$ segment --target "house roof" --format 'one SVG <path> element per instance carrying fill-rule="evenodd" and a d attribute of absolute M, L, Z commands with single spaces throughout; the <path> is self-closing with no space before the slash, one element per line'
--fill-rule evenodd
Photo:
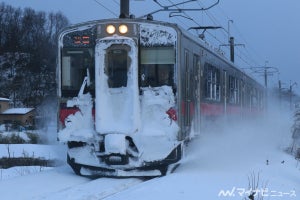
<path fill-rule="evenodd" d="M 32 111 L 33 110 L 35 109 L 33 108 L 11 108 L 6 110 L 2 113 L 1 113 L 2 115 L 17 114 L 26 114 Z"/>
<path fill-rule="evenodd" d="M 0 101 L 10 101 L 10 99 L 6 98 L 4 98 L 0 97 Z"/>

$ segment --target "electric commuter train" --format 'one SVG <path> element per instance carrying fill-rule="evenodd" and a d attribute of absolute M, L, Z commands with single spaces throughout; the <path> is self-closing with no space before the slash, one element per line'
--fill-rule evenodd
<path fill-rule="evenodd" d="M 231 117 L 241 117 L 257 115 L 264 110 L 264 87 L 252 78 L 239 69 L 222 55 L 213 49 L 202 40 L 175 24 L 144 19 L 121 18 L 93 21 L 70 26 L 62 31 L 59 38 L 58 66 L 57 71 L 59 105 L 58 115 L 59 131 L 58 135 L 59 140 L 68 144 L 68 150 L 67 161 L 76 174 L 86 176 L 103 176 L 116 177 L 139 176 L 159 176 L 164 175 L 176 166 L 183 156 L 184 144 L 192 138 L 194 133 L 198 133 L 207 121 L 213 121 L 224 116 Z"/>

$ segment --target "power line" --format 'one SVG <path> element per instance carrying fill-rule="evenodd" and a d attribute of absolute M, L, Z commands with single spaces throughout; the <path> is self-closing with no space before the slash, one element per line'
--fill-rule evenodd
<path fill-rule="evenodd" d="M 221 23 L 207 10 L 203 10 L 213 23 L 214 25 L 218 25 Z M 220 44 L 221 44 L 225 43 L 222 41 L 215 35 L 209 31 L 206 31 L 206 32 L 209 36 Z M 182 13 L 184 14 L 196 24 L 199 26 L 201 25 L 197 22 L 189 15 L 185 12 L 183 11 Z M 237 54 L 237 57 L 239 57 L 241 61 L 242 61 L 247 64 L 250 65 L 248 61 L 243 58 L 243 56 Z M 225 33 L 228 34 L 228 31 L 226 29 L 222 29 L 225 31 L 221 33 L 225 36 L 226 36 Z M 203 4 L 197 1 L 197 4 L 201 7 L 206 7 Z M 175 4 L 170 0 L 168 0 L 169 2 L 177 8 L 180 9 L 177 5 L 176 7 Z M 229 49 L 228 46 L 227 49 Z M 181 21 L 180 19 L 179 21 Z"/>
<path fill-rule="evenodd" d="M 115 0 L 113 0 L 115 3 L 116 4 L 119 6 L 120 6 L 120 3 Z"/>
<path fill-rule="evenodd" d="M 250 66 L 251 66 L 251 62 L 252 63 L 257 66 L 258 65 L 256 61 L 256 60 L 251 57 L 251 53 L 248 51 L 248 47 L 251 48 L 254 53 L 256 53 L 257 57 L 261 58 L 261 56 L 252 48 L 251 47 L 245 39 L 237 27 L 237 26 L 234 25 L 235 29 L 238 33 L 238 35 L 244 42 L 242 43 L 247 43 L 247 48 L 242 49 L 244 50 L 238 49 L 236 55 L 241 61 Z M 214 16 L 209 10 L 205 10 L 204 12 L 209 19 L 215 24 L 221 24 Z M 231 20 L 230 19 L 226 13 L 220 8 L 222 7 L 218 7 L 218 8 L 221 12 L 222 15 L 226 17 L 227 20 Z M 225 32 L 227 35 L 229 30 L 222 29 L 225 31 L 221 33 L 226 37 Z M 215 36 L 214 35 L 214 39 L 222 44 L 222 42 Z M 204 6 L 204 4 L 200 2 L 197 1 L 198 5 L 200 6 Z M 229 47 L 226 48 L 229 49 Z"/>
<path fill-rule="evenodd" d="M 251 57 L 249 52 L 247 48 L 246 47 L 243 51 L 239 49 L 237 49 L 237 57 L 243 62 L 250 66 L 253 65 L 250 63 L 255 63 L 253 64 L 257 66 L 257 62 Z M 170 0 L 166 0 L 174 7 L 175 7 L 185 16 L 180 16 L 182 17 L 186 16 L 186 18 L 187 18 L 197 25 L 200 26 L 200 25 L 201 24 L 196 21 L 188 14 L 184 11 L 180 11 L 181 10 L 182 10 L 179 6 L 172 1 Z M 203 10 L 202 14 L 203 13 L 207 14 L 206 15 L 214 25 L 220 25 L 220 23 L 216 17 L 207 10 Z M 118 17 L 118 14 L 117 14 L 106 6 L 98 1 L 99 0 L 92 0 L 94 1 L 99 5 L 112 14 L 113 16 Z M 221 44 L 225 43 L 223 42 L 214 34 L 209 31 L 205 32 L 213 39 L 220 44 Z M 178 18 L 180 15 L 174 15 L 171 17 L 176 17 L 176 18 L 180 23 L 180 24 L 186 28 L 188 28 L 185 22 Z M 234 26 L 239 35 L 242 39 L 242 40 L 246 41 L 239 30 L 238 30 L 237 26 Z M 223 30 L 221 33 L 225 38 L 227 33 L 228 35 L 228 30 L 224 29 Z M 224 16 L 228 19 L 230 19 L 220 7 L 219 9 Z M 203 3 L 196 1 L 199 6 L 201 7 L 205 7 Z M 112 0 L 115 4 L 120 5 L 116 0 Z M 252 47 L 246 42 L 243 43 L 247 43 L 247 47 Z M 255 52 L 256 53 L 257 52 L 253 50 L 253 52 Z M 229 49 L 228 46 L 227 49 Z"/>
<path fill-rule="evenodd" d="M 185 12 L 184 10 L 190 10 L 188 9 L 180 9 L 182 8 L 178 7 L 178 4 L 173 4 L 175 3 L 170 0 L 168 0 L 171 4 L 173 6 L 177 8 L 179 12 L 184 14 L 186 17 L 186 18 L 190 20 L 198 26 L 201 26 L 201 24 L 194 20 L 193 17 L 192 17 Z M 207 11 L 207 9 L 203 9 L 204 6 L 202 6 L 202 8 L 203 10 L 201 11 Z M 185 26 L 187 24 L 183 22 L 179 19 L 177 20 L 181 21 Z M 210 8 L 216 5 L 217 3 L 214 4 L 209 7 Z M 218 41 L 219 41 L 215 36 L 214 38 Z M 181 15 L 179 15 L 176 17 L 180 16 Z M 208 34 L 212 35 L 211 33 Z M 185 17 L 183 16 L 181 16 L 181 17 Z"/>
<path fill-rule="evenodd" d="M 261 60 L 264 60 L 260 54 L 259 56 L 259 53 L 250 45 L 242 34 L 238 27 L 234 24 L 233 25 L 235 29 L 238 34 L 238 35 L 243 41 L 244 42 L 241 42 L 246 44 L 246 48 L 244 49 L 247 53 L 248 54 L 243 54 L 250 60 L 252 60 L 253 64 L 254 62 L 257 67 L 257 64 L 258 66 L 257 61 L 250 56 L 252 54 L 247 50 L 249 49 L 254 53 L 256 57 L 257 57 Z M 220 10 L 221 14 L 227 18 L 227 20 L 231 20 L 230 19 L 223 9 L 220 7 L 217 8 Z"/>
<path fill-rule="evenodd" d="M 199 25 L 198 23 L 193 20 L 193 18 L 192 18 L 184 11 L 181 12 L 196 24 Z M 175 6 L 175 4 L 170 0 L 168 0 L 169 2 L 178 9 L 180 9 L 177 5 Z M 177 18 L 177 20 L 181 21 L 181 24 L 182 22 L 185 26 L 186 25 L 183 21 Z"/>
<path fill-rule="evenodd" d="M 205 12 L 206 14 L 211 20 L 214 24 L 215 25 L 220 25 L 221 23 L 208 11 L 210 10 L 204 10 L 204 14 Z M 198 1 L 197 0 L 197 4 L 201 7 L 201 6 L 204 7 L 204 4 Z M 229 32 L 225 29 L 222 29 L 227 33 Z"/>
<path fill-rule="evenodd" d="M 103 5 L 103 4 L 96 0 L 92 0 L 95 2 L 109 12 L 116 17 L 118 17 L 118 14 L 117 14 L 110 9 Z"/>

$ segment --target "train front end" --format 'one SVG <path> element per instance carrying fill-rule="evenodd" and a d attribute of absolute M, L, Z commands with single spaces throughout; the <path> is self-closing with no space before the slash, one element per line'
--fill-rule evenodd
<path fill-rule="evenodd" d="M 59 140 L 68 144 L 68 162 L 76 174 L 87 176 L 126 176 L 158 176 L 166 174 L 170 166 L 174 166 L 181 158 L 182 142 L 178 140 L 179 128 L 176 113 L 177 105 L 176 100 L 176 46 L 177 34 L 174 28 L 155 23 L 135 22 L 129 19 L 102 21 L 81 26 L 74 27 L 63 32 L 60 38 L 60 59 L 58 72 L 59 88 L 59 118 L 60 130 L 58 134 Z M 77 89 L 78 93 L 71 93 Z M 80 86 L 76 82 L 81 82 Z"/>

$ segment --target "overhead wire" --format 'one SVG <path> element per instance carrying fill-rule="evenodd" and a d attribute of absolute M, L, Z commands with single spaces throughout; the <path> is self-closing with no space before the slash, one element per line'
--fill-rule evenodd
<path fill-rule="evenodd" d="M 256 67 L 258 65 L 256 60 L 251 57 L 251 53 L 249 52 L 247 47 L 252 48 L 251 47 L 249 44 L 248 44 L 235 24 L 234 23 L 234 27 L 237 32 L 238 32 L 240 38 L 241 37 L 243 41 L 243 43 L 247 43 L 247 46 L 242 50 L 239 48 L 238 47 L 236 51 L 238 52 L 236 55 L 238 58 L 246 64 L 250 66 L 254 65 L 252 64 L 253 62 Z M 208 17 L 215 25 L 220 24 L 222 24 L 213 16 L 215 15 L 211 14 L 209 10 L 205 10 L 204 12 Z M 231 20 L 221 7 L 217 7 L 221 12 L 222 15 L 226 17 L 227 20 Z M 226 37 L 225 32 L 229 37 L 229 30 L 223 29 L 225 31 L 221 33 L 224 35 L 222 36 Z M 197 1 L 198 5 L 203 7 L 204 6 L 202 2 Z M 221 43 L 220 40 L 216 40 L 219 41 L 222 45 L 222 41 Z M 236 40 L 237 43 L 240 43 L 238 42 L 240 41 Z M 257 52 L 253 50 L 251 50 L 254 52 Z M 258 57 L 260 57 L 262 56 L 259 56 L 257 53 Z M 229 49 L 228 45 L 227 48 L 228 49 Z M 216 37 L 214 38 L 216 39 Z M 229 42 L 228 40 L 227 42 Z"/>
<path fill-rule="evenodd" d="M 209 31 L 206 31 L 206 32 L 209 36 L 215 40 L 220 44 L 221 44 L 225 43 L 222 41 L 215 35 Z M 202 12 L 206 12 L 206 15 L 209 16 L 209 17 L 214 24 L 215 25 L 219 25 L 218 21 L 217 19 L 212 16 L 214 15 L 212 15 L 207 12 L 207 10 L 206 10 Z M 192 21 L 196 24 L 196 25 L 201 26 L 201 24 L 194 20 L 193 17 L 192 17 L 185 12 L 184 11 L 180 11 Z M 175 3 L 170 0 L 168 0 L 169 4 L 170 2 L 172 6 L 173 5 L 180 10 L 180 8 L 179 7 L 175 5 Z M 185 23 L 181 20 L 178 18 L 176 19 L 185 25 Z M 204 4 L 200 5 L 198 1 L 197 0 L 198 5 L 202 7 L 204 7 Z M 226 29 L 222 29 L 226 32 L 227 34 L 227 30 Z M 224 31 L 223 34 L 225 34 Z"/>
<path fill-rule="evenodd" d="M 183 22 L 180 18 L 176 17 L 178 21 L 180 21 L 183 25 L 184 26 L 187 28 L 186 23 Z M 193 22 L 194 20 L 187 14 L 185 14 L 187 13 L 183 11 L 182 13 L 187 17 L 191 19 Z M 168 0 L 170 4 L 171 3 L 173 5 L 177 8 L 179 9 L 179 8 L 176 4 L 176 7 L 175 5 L 171 0 Z"/>
<path fill-rule="evenodd" d="M 115 0 L 113 0 L 115 4 L 118 4 L 116 5 L 120 6 L 120 3 Z"/>
<path fill-rule="evenodd" d="M 219 26 L 221 23 L 208 11 L 210 10 L 203 10 L 205 11 L 201 11 L 207 15 L 205 16 L 209 16 L 207 17 L 212 21 L 215 26 Z M 214 31 L 214 34 L 209 31 L 206 32 L 214 39 L 218 42 L 219 42 L 221 46 L 223 44 L 225 43 L 220 40 L 222 39 L 218 39 Z M 224 37 L 226 37 L 225 33 L 228 34 L 228 31 L 224 28 L 221 29 L 223 30 L 219 33 L 223 34 Z M 197 4 L 201 7 L 205 7 L 205 5 L 197 0 Z"/>
<path fill-rule="evenodd" d="M 250 58 L 248 54 L 243 51 L 239 49 L 237 49 L 237 52 L 236 57 L 237 57 L 244 63 L 249 66 L 251 66 L 254 64 L 250 64 L 254 62 L 255 63 L 254 59 Z M 208 11 L 209 10 L 205 10 L 203 11 L 213 24 L 217 26 L 221 24 L 218 20 L 218 19 L 214 17 L 215 16 Z M 224 43 L 223 41 L 216 36 L 217 35 L 210 32 L 212 31 L 206 31 L 206 35 L 207 34 L 218 43 L 221 45 L 225 44 Z M 183 11 L 182 12 L 183 14 L 188 17 L 192 21 L 199 26 L 201 25 L 196 21 L 190 15 Z M 223 36 L 224 37 L 228 38 L 229 33 L 227 29 L 223 28 L 221 33 Z M 176 6 L 174 2 L 170 0 L 167 1 L 170 3 L 174 6 L 180 10 L 181 9 L 177 6 Z M 196 1 L 199 6 L 201 7 L 205 7 L 204 4 L 198 1 Z M 185 25 L 185 24 L 181 19 L 177 17 L 177 20 L 181 23 Z M 225 17 L 228 19 L 230 18 L 226 15 Z M 229 49 L 229 45 L 225 48 Z M 228 42 L 230 41 L 225 41 Z M 224 16 L 224 13 L 223 14 Z"/>
<path fill-rule="evenodd" d="M 233 23 L 233 26 L 235 30 L 238 34 L 239 37 L 245 45 L 246 45 L 244 49 L 242 49 L 246 52 L 244 52 L 240 49 L 237 50 L 253 63 L 253 64 L 248 63 L 250 67 L 251 66 L 254 64 L 254 66 L 259 66 L 258 62 L 251 56 L 252 53 L 248 51 L 251 50 L 255 55 L 255 56 L 261 60 L 263 60 L 261 55 L 255 50 L 254 49 L 247 41 L 235 23 Z M 225 16 L 227 20 L 231 20 L 226 13 L 221 7 L 218 7 L 218 8 L 223 16 Z M 238 39 L 237 42 L 239 42 Z"/>
<path fill-rule="evenodd" d="M 221 23 L 208 11 L 210 10 L 205 10 L 201 12 L 207 13 L 206 14 L 211 20 L 214 24 L 215 25 L 220 25 Z M 200 7 L 204 7 L 205 5 L 197 0 L 196 3 L 197 1 L 197 3 Z M 223 28 L 224 33 L 225 31 L 227 35 L 228 34 L 228 30 L 224 29 Z"/>
<path fill-rule="evenodd" d="M 110 9 L 105 6 L 97 0 L 92 0 L 102 7 L 107 11 L 111 13 L 114 17 L 118 17 L 118 14 L 117 14 Z"/>
<path fill-rule="evenodd" d="M 184 11 L 179 11 L 182 13 L 189 19 L 196 24 L 196 25 L 201 26 L 201 24 L 194 20 L 193 17 L 192 17 L 189 15 Z M 176 5 L 175 4 L 175 3 L 170 0 L 168 0 L 169 2 L 179 10 L 181 10 L 181 8 L 180 8 Z M 177 17 L 178 21 L 182 22 L 185 26 L 186 26 L 184 22 L 178 18 Z"/>
<path fill-rule="evenodd" d="M 235 26 L 235 28 L 239 36 L 244 42 L 245 44 L 246 42 L 246 47 L 248 47 L 244 49 L 248 52 L 249 56 L 250 55 L 252 54 L 247 50 L 250 49 L 255 55 L 255 56 L 261 60 L 260 62 L 264 62 L 264 58 L 262 58 L 262 56 L 255 50 L 254 49 L 250 43 L 248 43 L 239 30 L 238 27 Z M 251 58 L 254 62 L 257 67 L 259 65 L 255 59 Z"/>
<path fill-rule="evenodd" d="M 215 30 L 213 34 L 212 32 L 208 30 L 207 29 L 205 33 L 208 35 L 218 43 L 220 44 L 224 44 L 224 42 L 216 36 L 215 32 Z M 206 13 L 206 14 L 210 19 L 213 22 L 214 26 L 219 26 L 220 24 L 216 18 L 211 14 L 207 11 L 209 10 L 203 10 L 202 13 Z M 194 20 L 194 19 L 188 15 L 191 19 L 192 18 L 192 21 L 199 26 L 201 26 L 201 24 Z M 205 5 L 204 4 L 200 5 L 200 2 L 196 1 L 200 7 L 205 7 Z M 227 33 L 227 30 L 223 28 L 222 29 L 223 31 L 220 32 L 224 35 L 225 35 L 224 30 Z M 228 46 L 227 48 L 229 49 Z M 215 48 L 217 48 L 216 46 Z"/>
<path fill-rule="evenodd" d="M 234 27 L 239 36 L 239 37 L 244 41 L 242 42 L 247 44 L 247 45 L 243 52 L 239 47 L 237 50 L 238 54 L 235 55 L 242 61 L 248 65 L 251 66 L 254 64 L 256 66 L 258 65 L 256 60 L 251 57 L 250 54 L 251 54 L 248 50 L 248 48 L 251 48 L 252 50 L 256 55 L 257 56 L 261 58 L 261 56 L 248 44 L 243 36 L 235 24 L 234 23 Z M 215 16 L 208 11 L 210 10 L 205 10 L 201 12 L 205 14 L 210 20 L 214 25 L 220 25 L 221 23 L 214 17 Z M 216 36 L 217 35 L 210 32 L 212 31 L 206 31 L 206 35 L 207 34 L 213 39 L 221 45 L 225 44 L 224 43 L 223 41 Z M 92 0 L 95 2 L 106 10 L 114 16 L 118 18 L 118 14 L 117 14 L 106 6 L 97 0 Z M 181 12 L 194 23 L 199 26 L 201 25 L 200 23 L 196 21 L 188 14 L 184 11 Z M 182 27 L 188 28 L 185 22 L 182 20 L 177 16 L 175 16 L 176 18 L 180 23 Z M 223 28 L 221 33 L 225 38 L 229 34 L 227 29 Z M 218 7 L 221 12 L 221 14 L 227 18 L 227 20 L 231 20 L 228 16 L 225 12 L 225 11 Z M 169 0 L 166 0 L 172 5 L 180 10 L 180 9 L 173 1 Z M 201 7 L 205 7 L 203 3 L 196 0 L 197 4 Z M 120 5 L 116 0 L 112 0 L 115 4 Z M 229 49 L 228 45 L 226 49 Z"/>
<path fill-rule="evenodd" d="M 232 25 L 234 26 L 236 30 L 239 35 L 240 38 L 246 43 L 247 43 L 247 41 L 243 35 L 242 34 L 238 27 L 234 24 Z M 220 10 L 225 17 L 229 20 L 229 18 L 225 12 L 221 7 L 217 8 Z M 248 45 L 258 57 L 262 58 L 261 55 L 258 54 L 251 46 L 252 45 Z"/>

